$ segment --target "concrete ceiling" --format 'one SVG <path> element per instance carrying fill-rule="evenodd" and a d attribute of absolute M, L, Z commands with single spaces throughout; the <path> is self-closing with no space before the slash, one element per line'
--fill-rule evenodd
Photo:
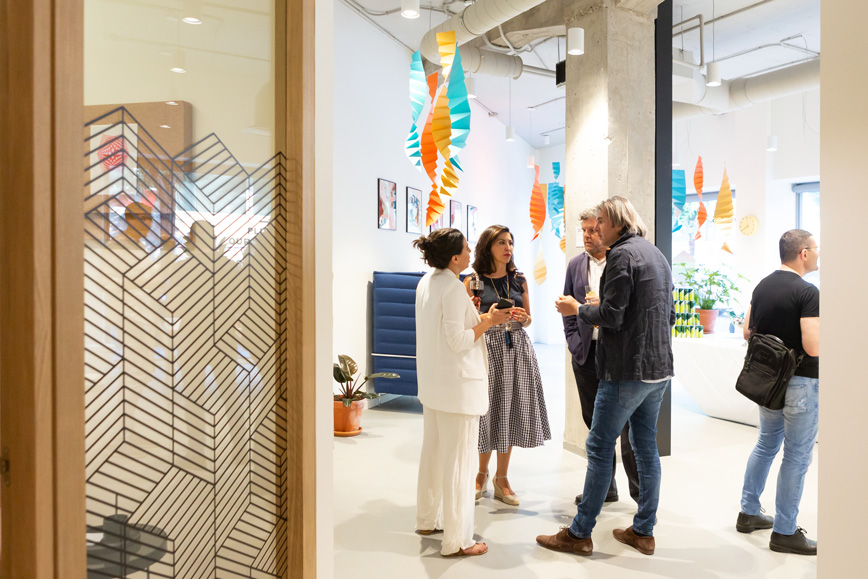
<path fill-rule="evenodd" d="M 673 23 L 678 22 L 701 13 L 706 21 L 755 5 L 739 14 L 721 19 L 706 28 L 705 42 L 706 60 L 719 60 L 722 78 L 726 80 L 743 77 L 804 60 L 809 54 L 797 49 L 778 46 L 752 50 L 763 45 L 785 43 L 820 53 L 820 0 L 674 0 Z M 553 78 L 525 73 L 517 80 L 480 76 L 475 76 L 479 103 L 497 114 L 499 120 L 505 125 L 511 123 L 521 137 L 537 148 L 544 148 L 544 134 L 549 133 L 551 145 L 563 143 L 565 106 L 562 90 L 555 87 Z M 463 1 L 445 0 L 422 0 L 422 6 L 434 6 L 434 11 L 423 9 L 420 18 L 412 20 L 401 17 L 399 13 L 380 16 L 369 15 L 370 20 L 412 50 L 418 49 L 422 37 L 430 28 L 443 22 L 448 16 L 441 11 L 458 12 L 464 7 Z M 520 56 L 526 65 L 553 70 L 556 62 L 564 57 L 565 43 L 563 38 L 553 38 Z M 694 62 L 699 62 L 699 33 L 695 30 L 682 35 L 673 36 L 673 47 L 692 53 Z M 354 2 L 368 10 L 384 12 L 400 7 L 400 0 L 340 0 L 349 5 Z M 492 42 L 498 42 L 496 30 L 488 36 Z M 744 51 L 752 51 L 739 56 L 731 56 Z M 486 113 L 477 106 L 473 110 Z"/>

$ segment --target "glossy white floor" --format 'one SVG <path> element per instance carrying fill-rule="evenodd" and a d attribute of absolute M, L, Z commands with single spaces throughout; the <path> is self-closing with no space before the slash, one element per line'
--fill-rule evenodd
<path fill-rule="evenodd" d="M 586 460 L 562 449 L 564 374 L 562 347 L 537 345 L 554 439 L 540 449 L 515 449 L 510 470 L 510 481 L 522 501 L 517 509 L 485 497 L 476 503 L 476 530 L 480 540 L 489 543 L 490 553 L 480 557 L 447 560 L 439 556 L 439 536 L 421 537 L 414 533 L 416 478 L 422 428 L 421 408 L 415 398 L 403 397 L 365 412 L 361 436 L 335 440 L 335 576 L 358 579 L 473 578 L 545 579 L 591 577 L 663 577 L 693 579 L 767 577 L 805 578 L 816 576 L 816 558 L 772 553 L 767 546 L 770 531 L 758 531 L 748 536 L 734 531 L 744 467 L 757 435 L 755 428 L 705 417 L 676 383 L 673 387 L 672 456 L 662 458 L 663 478 L 656 536 L 657 552 L 649 558 L 614 540 L 612 530 L 630 525 L 635 508 L 626 491 L 628 485 L 619 464 L 618 478 L 622 501 L 605 505 L 594 532 L 594 555 L 586 558 L 549 551 L 535 544 L 535 535 L 555 533 L 560 526 L 568 524 L 575 513 L 573 498 L 582 489 Z M 806 481 L 799 520 L 811 538 L 817 538 L 817 459 L 816 454 Z M 773 514 L 778 457 L 762 500 L 768 511 Z"/>

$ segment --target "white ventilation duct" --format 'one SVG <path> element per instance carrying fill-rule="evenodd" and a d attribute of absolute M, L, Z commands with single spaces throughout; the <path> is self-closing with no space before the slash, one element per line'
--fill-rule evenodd
<path fill-rule="evenodd" d="M 459 47 L 528 10 L 544 2 L 546 0 L 477 0 L 475 3 L 426 33 L 421 42 L 420 49 L 423 57 L 432 63 L 440 64 L 440 57 L 436 36 L 437 32 L 455 31 L 457 44 Z M 520 57 L 481 50 L 473 47 L 465 47 L 460 50 L 464 68 L 474 73 L 517 78 L 521 75 L 523 65 Z"/>
<path fill-rule="evenodd" d="M 820 86 L 820 58 L 754 77 L 736 79 L 724 82 L 719 88 L 707 90 L 701 99 L 695 103 L 673 102 L 673 121 L 704 115 L 717 115 L 748 107 L 754 104 L 815 89 Z"/>

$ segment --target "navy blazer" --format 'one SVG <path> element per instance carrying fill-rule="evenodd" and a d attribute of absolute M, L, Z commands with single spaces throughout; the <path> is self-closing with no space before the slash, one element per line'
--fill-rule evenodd
<path fill-rule="evenodd" d="M 584 365 L 587 359 L 592 340 L 593 326 L 581 321 L 577 315 L 562 316 L 567 345 L 574 361 L 580 365 Z M 572 296 L 581 303 L 585 303 L 585 286 L 589 284 L 589 257 L 586 251 L 571 259 L 567 267 L 566 276 L 563 294 Z"/>

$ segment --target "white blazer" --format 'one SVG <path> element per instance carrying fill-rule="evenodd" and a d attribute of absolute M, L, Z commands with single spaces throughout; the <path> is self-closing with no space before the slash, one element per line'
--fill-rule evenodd
<path fill-rule="evenodd" d="M 464 286 L 450 269 L 435 269 L 420 280 L 416 292 L 416 349 L 418 396 L 423 405 L 435 410 L 459 414 L 482 415 L 487 412 L 489 406 L 488 387 L 487 352 L 484 336 L 475 341 L 473 327 L 480 323 L 481 319 Z"/>

